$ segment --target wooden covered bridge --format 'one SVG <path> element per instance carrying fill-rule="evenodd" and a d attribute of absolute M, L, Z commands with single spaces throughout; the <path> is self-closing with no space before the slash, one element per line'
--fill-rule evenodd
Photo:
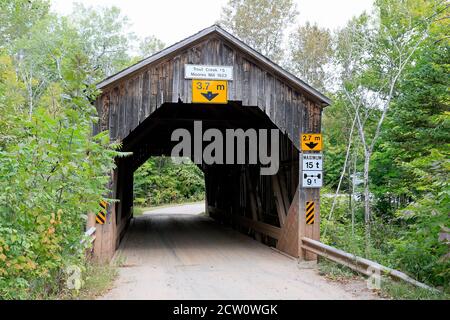
<path fill-rule="evenodd" d="M 280 161 L 277 175 L 260 175 L 261 164 L 215 164 L 197 163 L 205 175 L 206 197 L 206 213 L 211 217 L 295 257 L 314 259 L 313 255 L 303 252 L 300 245 L 302 236 L 319 240 L 319 188 L 309 188 L 302 184 L 302 151 L 300 138 L 303 133 L 320 133 L 322 109 L 330 103 L 329 99 L 301 80 L 289 73 L 218 26 L 214 25 L 106 79 L 97 85 L 102 92 L 95 103 L 100 119 L 94 128 L 94 134 L 108 129 L 111 140 L 123 142 L 122 151 L 133 152 L 132 156 L 117 159 L 117 167 L 111 175 L 109 197 L 120 200 L 108 206 L 105 224 L 98 224 L 94 252 L 99 259 L 110 259 L 118 246 L 132 217 L 133 195 L 133 172 L 151 156 L 170 155 L 175 142 L 171 141 L 171 133 L 181 127 L 193 133 L 194 121 L 202 121 L 203 129 L 215 128 L 221 131 L 228 129 L 279 129 Z M 210 103 L 201 103 L 195 96 L 195 76 L 200 80 L 216 80 L 218 76 L 225 84 L 223 101 L 214 104 L 215 92 L 204 91 L 204 96 Z M 214 66 L 211 70 L 220 72 L 203 74 L 202 67 Z M 306 206 L 313 207 L 313 216 L 307 220 Z M 198 74 L 187 68 L 199 65 Z M 226 67 L 225 73 L 221 74 L 221 66 Z"/>

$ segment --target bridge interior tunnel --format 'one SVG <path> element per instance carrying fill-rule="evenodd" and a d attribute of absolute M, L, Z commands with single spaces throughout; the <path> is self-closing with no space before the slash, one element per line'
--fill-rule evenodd
<path fill-rule="evenodd" d="M 255 164 L 249 164 L 249 151 L 259 151 L 258 144 L 254 145 L 245 142 L 246 160 L 244 164 L 236 164 L 236 153 L 238 147 L 235 142 L 235 164 L 208 164 L 203 161 L 196 163 L 204 173 L 205 181 L 205 212 L 212 218 L 254 238 L 263 243 L 280 249 L 293 256 L 298 256 L 297 209 L 299 203 L 294 201 L 298 189 L 299 173 L 298 162 L 299 152 L 285 133 L 279 131 L 279 169 L 275 175 L 261 175 L 260 170 L 263 165 L 259 161 Z M 276 129 L 269 117 L 257 107 L 243 107 L 239 102 L 230 102 L 225 105 L 205 104 L 165 103 L 140 124 L 123 140 L 122 151 L 133 152 L 131 156 L 118 158 L 113 191 L 117 202 L 114 209 L 117 237 L 116 247 L 127 231 L 127 227 L 132 217 L 133 195 L 133 174 L 150 156 L 170 156 L 173 148 L 180 141 L 172 141 L 171 137 L 174 130 L 185 129 L 191 133 L 191 152 L 193 156 L 195 146 L 194 121 L 201 121 L 202 133 L 211 128 L 220 130 L 225 140 L 227 129 L 265 129 Z M 223 159 L 226 163 L 226 148 L 223 148 Z M 203 142 L 202 149 L 210 143 Z M 266 140 L 270 143 L 270 138 Z"/>

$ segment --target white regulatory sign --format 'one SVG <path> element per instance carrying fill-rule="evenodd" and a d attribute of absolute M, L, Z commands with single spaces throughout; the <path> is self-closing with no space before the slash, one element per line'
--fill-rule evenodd
<path fill-rule="evenodd" d="M 302 153 L 302 169 L 301 173 L 302 185 L 303 188 L 321 188 L 323 184 L 323 155 L 320 153 L 315 154 L 309 153 Z"/>
<path fill-rule="evenodd" d="M 224 66 L 202 65 L 195 65 L 185 64 L 185 79 L 197 79 L 220 80 L 233 80 L 233 66 Z"/>
<path fill-rule="evenodd" d="M 302 163 L 302 167 L 303 171 L 314 170 L 323 170 L 323 158 L 322 154 L 302 154 L 302 159 L 303 159 Z"/>
<path fill-rule="evenodd" d="M 302 186 L 305 188 L 320 188 L 322 187 L 323 179 L 323 172 L 321 171 L 303 171 L 302 176 Z"/>

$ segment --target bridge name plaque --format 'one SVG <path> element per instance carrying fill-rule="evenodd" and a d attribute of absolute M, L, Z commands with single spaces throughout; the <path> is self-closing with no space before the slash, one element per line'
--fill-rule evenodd
<path fill-rule="evenodd" d="M 197 79 L 220 80 L 229 80 L 229 81 L 233 80 L 233 66 L 224 66 L 202 65 L 197 65 L 185 64 L 185 79 Z"/>

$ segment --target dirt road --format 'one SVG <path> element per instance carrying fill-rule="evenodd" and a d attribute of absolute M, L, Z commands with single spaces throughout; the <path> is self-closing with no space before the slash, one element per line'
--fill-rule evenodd
<path fill-rule="evenodd" d="M 208 217 L 201 214 L 204 210 L 204 203 L 163 208 L 147 212 L 143 215 L 134 219 L 122 243 L 118 253 L 124 261 L 124 266 L 120 268 L 118 278 L 113 289 L 100 299 L 372 299 L 377 297 L 366 289 L 364 282 L 360 281 L 345 285 L 331 282 L 318 274 L 316 269 L 301 269 L 295 259 L 291 259 L 256 241 L 231 229 L 221 226 Z"/>

